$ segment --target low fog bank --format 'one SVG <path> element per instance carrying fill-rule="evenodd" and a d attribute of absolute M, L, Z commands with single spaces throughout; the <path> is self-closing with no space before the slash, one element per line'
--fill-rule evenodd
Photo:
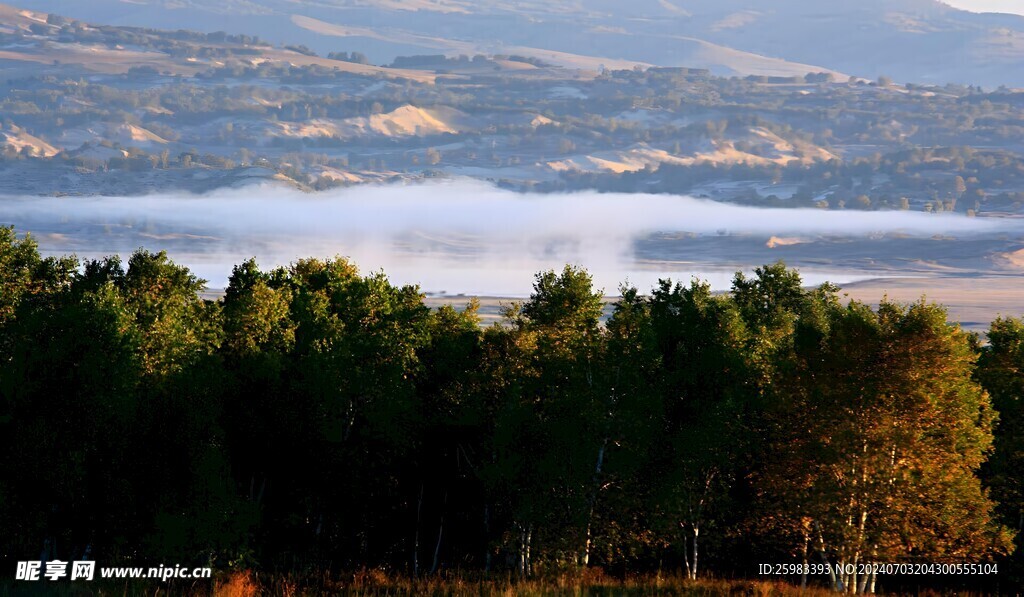
<path fill-rule="evenodd" d="M 912 212 L 825 211 L 814 209 L 771 209 L 725 204 L 683 196 L 585 193 L 550 195 L 517 194 L 473 181 L 355 187 L 311 195 L 270 185 L 225 190 L 205 195 L 163 194 L 141 197 L 0 197 L 0 223 L 33 233 L 46 254 L 76 253 L 83 257 L 130 253 L 134 248 L 166 249 L 176 261 L 190 266 L 215 288 L 224 286 L 232 265 L 255 256 L 263 267 L 284 265 L 300 257 L 344 255 L 354 260 L 364 272 L 382 269 L 396 282 L 419 284 L 424 291 L 502 296 L 526 296 L 535 271 L 575 263 L 592 270 L 597 284 L 611 294 L 625 280 L 646 289 L 664 276 L 685 280 L 697 274 L 719 288 L 727 286 L 733 271 L 773 261 L 780 256 L 766 247 L 760 262 L 708 262 L 696 254 L 685 262 L 636 261 L 634 242 L 639 238 L 656 233 L 742 239 L 762 246 L 768 237 L 803 239 L 843 237 L 853 239 L 954 237 L 958 238 L 1020 235 L 1024 225 L 1015 221 Z M 819 270 L 803 268 L 809 284 L 829 280 L 844 282 L 878 276 L 825 264 Z"/>

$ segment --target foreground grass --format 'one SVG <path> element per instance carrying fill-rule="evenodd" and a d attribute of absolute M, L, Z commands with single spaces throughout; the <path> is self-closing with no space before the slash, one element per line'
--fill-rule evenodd
<path fill-rule="evenodd" d="M 653 596 L 708 597 L 824 597 L 837 594 L 819 586 L 804 588 L 778 580 L 723 580 L 711 579 L 691 581 L 679 576 L 639 576 L 622 579 L 607 576 L 598 571 L 590 571 L 583 575 L 571 575 L 525 580 L 508 577 L 449 574 L 416 579 L 390 575 L 380 570 L 364 570 L 339 577 L 308 575 L 302 576 L 258 573 L 250 571 L 224 572 L 207 581 L 132 581 L 52 584 L 45 582 L 0 584 L 0 597 L 28 595 L 82 596 L 89 595 L 127 596 L 250 597 L 269 595 L 288 597 L 327 595 L 378 597 L 417 596 L 446 597 L 473 596 L 499 597 L 614 596 L 630 597 Z M 985 593 L 955 591 L 913 591 L 914 596 L 956 595 L 962 597 L 980 596 Z"/>
<path fill-rule="evenodd" d="M 248 597 L 259 594 L 294 595 L 332 594 L 336 595 L 373 596 L 421 595 L 426 596 L 525 596 L 529 597 L 564 596 L 636 596 L 675 595 L 691 597 L 746 596 L 767 597 L 800 596 L 813 597 L 834 594 L 821 588 L 803 589 L 781 582 L 705 580 L 691 581 L 678 577 L 660 577 L 650 576 L 616 579 L 595 573 L 539 579 L 521 580 L 510 577 L 439 576 L 417 579 L 389 576 L 380 571 L 370 570 L 356 573 L 342 579 L 326 580 L 313 586 L 306 582 L 301 585 L 287 577 L 262 577 L 246 573 L 236 573 L 218 580 L 212 593 L 218 597 Z"/>

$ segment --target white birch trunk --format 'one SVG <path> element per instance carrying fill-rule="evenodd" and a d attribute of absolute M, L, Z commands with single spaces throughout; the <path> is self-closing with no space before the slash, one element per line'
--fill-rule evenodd
<path fill-rule="evenodd" d="M 683 530 L 683 547 L 684 563 L 686 571 L 686 578 L 692 578 L 692 571 L 689 552 L 689 543 L 684 523 L 680 523 L 680 526 Z"/>
<path fill-rule="evenodd" d="M 829 571 L 831 583 L 834 591 L 843 592 L 843 583 L 841 577 L 835 574 L 835 570 L 830 564 L 827 554 L 825 545 L 819 524 L 816 522 L 814 523 L 818 537 L 818 544 L 819 552 L 825 564 Z"/>
<path fill-rule="evenodd" d="M 694 526 L 693 543 L 693 566 L 691 580 L 696 580 L 698 573 L 698 560 L 699 556 L 698 541 L 700 528 L 698 524 Z"/>
<path fill-rule="evenodd" d="M 527 528 L 526 539 L 526 551 L 525 555 L 526 573 L 527 577 L 532 576 L 531 544 L 532 542 L 532 524 Z"/>
<path fill-rule="evenodd" d="M 526 533 L 525 528 L 520 526 L 519 558 L 518 567 L 520 576 L 525 578 L 526 574 Z"/>

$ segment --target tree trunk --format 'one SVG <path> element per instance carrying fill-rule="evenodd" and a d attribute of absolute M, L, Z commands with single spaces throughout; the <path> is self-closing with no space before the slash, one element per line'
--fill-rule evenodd
<path fill-rule="evenodd" d="M 682 541 L 683 549 L 684 563 L 686 571 L 686 578 L 692 578 L 692 571 L 689 550 L 689 543 L 686 529 L 684 523 L 680 523 L 680 526 L 683 530 L 683 543 Z"/>
<path fill-rule="evenodd" d="M 802 561 L 801 580 L 800 589 L 805 589 L 807 585 L 809 564 L 808 555 L 808 551 L 810 538 L 808 533 L 804 532 L 804 542 L 802 548 Z"/>
<path fill-rule="evenodd" d="M 859 580 L 857 575 L 858 567 L 861 563 L 861 555 L 864 549 L 864 538 L 868 513 L 866 509 L 861 510 L 858 532 L 858 538 L 853 560 L 854 570 L 850 578 L 849 589 L 850 593 L 863 593 L 864 585 L 866 581 L 866 574 L 862 576 Z"/>
<path fill-rule="evenodd" d="M 871 574 L 870 572 L 865 572 L 861 577 L 856 593 L 861 594 L 865 594 L 867 586 L 870 580 Z"/>
<path fill-rule="evenodd" d="M 585 532 L 585 537 L 583 553 L 580 559 L 579 559 L 581 567 L 586 568 L 589 563 L 589 558 L 591 542 L 591 522 L 588 520 Z"/>
<path fill-rule="evenodd" d="M 526 532 L 525 527 L 520 526 L 519 558 L 518 567 L 520 577 L 525 578 L 526 574 Z"/>
<path fill-rule="evenodd" d="M 424 486 L 422 482 L 417 503 L 416 520 L 414 535 L 414 542 L 412 558 L 413 562 L 413 571 L 414 577 L 419 577 L 419 561 L 418 557 L 419 553 L 421 514 L 423 500 Z"/>
<path fill-rule="evenodd" d="M 608 438 L 605 438 L 598 451 L 595 469 L 592 481 L 591 493 L 588 502 L 588 515 L 585 533 L 585 539 L 582 557 L 580 559 L 582 567 L 587 567 L 589 563 L 589 559 L 592 537 L 591 538 L 593 516 L 596 504 L 599 485 Z"/>
<path fill-rule="evenodd" d="M 694 527 L 693 542 L 693 566 L 691 580 L 696 580 L 698 573 L 698 565 L 699 551 L 698 546 L 699 530 L 699 526 L 695 525 Z"/>
<path fill-rule="evenodd" d="M 438 534 L 433 557 L 432 566 L 430 572 L 431 576 L 437 571 L 439 564 L 439 557 L 443 534 L 444 522 L 444 513 L 447 503 L 447 492 L 446 492 L 443 499 L 442 513 L 440 518 Z"/>
<path fill-rule="evenodd" d="M 818 538 L 818 547 L 820 555 L 829 571 L 831 583 L 834 591 L 839 592 L 843 592 L 843 583 L 841 577 L 836 575 L 834 568 L 830 565 L 819 523 L 815 522 L 814 524 Z"/>
<path fill-rule="evenodd" d="M 526 575 L 527 577 L 532 576 L 531 546 L 532 540 L 532 524 L 528 526 L 526 536 L 526 550 L 525 555 Z"/>
<path fill-rule="evenodd" d="M 492 563 L 492 556 L 490 546 L 490 514 L 489 505 L 485 503 L 484 508 L 484 524 L 485 556 L 484 560 L 485 564 L 485 573 L 489 573 L 491 571 Z"/>
<path fill-rule="evenodd" d="M 869 593 L 874 593 L 874 587 L 876 571 L 872 568 L 870 572 L 865 574 L 863 577 L 859 592 L 862 594 Z M 872 548 L 871 559 L 872 565 L 877 561 L 877 545 Z"/>

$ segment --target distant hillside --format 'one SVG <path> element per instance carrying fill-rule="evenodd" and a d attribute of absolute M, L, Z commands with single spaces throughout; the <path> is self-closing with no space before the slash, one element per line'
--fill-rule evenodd
<path fill-rule="evenodd" d="M 235 36 L 198 34 L 190 31 L 114 27 L 91 21 L 78 21 L 56 13 L 48 13 L 0 4 L 0 64 L 8 75 L 16 74 L 27 76 L 57 73 L 80 68 L 90 72 L 106 74 L 125 74 L 131 69 L 140 69 L 137 74 L 162 74 L 172 76 L 192 76 L 214 69 L 315 67 L 333 73 L 406 80 L 424 83 L 433 82 L 433 73 L 418 70 L 392 69 L 372 65 L 321 57 L 300 46 L 277 47 L 259 40 L 257 36 L 243 34 Z"/>
<path fill-rule="evenodd" d="M 637 0 L 627 3 L 616 0 L 499 1 L 495 0 L 304 0 L 93 0 L 83 3 L 60 0 L 24 0 L 22 6 L 36 10 L 51 10 L 101 23 L 244 33 L 279 43 L 302 43 L 319 52 L 356 49 L 383 64 L 400 55 L 441 52 L 459 54 L 514 52 L 533 55 L 563 55 L 565 65 L 594 67 L 609 61 L 706 68 L 719 75 L 800 75 L 812 71 L 828 71 L 873 78 L 885 75 L 900 81 L 931 83 L 957 82 L 992 86 L 1024 86 L 1024 16 L 967 13 L 934 0 L 787 0 Z"/>
<path fill-rule="evenodd" d="M 668 39 L 661 57 L 671 56 L 694 68 L 654 66 L 637 53 L 619 59 L 584 54 L 580 45 L 543 49 L 526 36 L 496 52 L 478 52 L 485 43 L 454 36 L 461 19 L 479 19 L 488 9 L 496 24 L 507 18 L 531 20 L 519 33 L 561 22 L 568 41 L 588 29 L 564 27 L 568 19 L 587 24 L 616 14 L 616 3 L 517 4 L 515 13 L 494 3 L 477 6 L 440 1 L 342 8 L 320 1 L 349 24 L 331 24 L 325 16 L 281 15 L 253 2 L 216 6 L 180 2 L 168 15 L 208 17 L 207 29 L 217 24 L 217 10 L 237 9 L 241 19 L 275 18 L 279 29 L 299 25 L 307 40 L 333 40 L 338 44 L 324 52 L 300 43 L 281 45 L 257 34 L 109 25 L 0 3 L 0 158 L 0 194 L 142 194 L 167 190 L 200 192 L 273 180 L 311 191 L 371 182 L 471 177 L 522 190 L 557 192 L 582 189 L 683 194 L 762 205 L 869 210 L 910 209 L 992 216 L 1024 213 L 1024 92 L 954 84 L 918 85 L 851 77 L 813 65 L 771 58 L 678 32 L 662 38 L 636 35 L 633 49 L 651 51 Z M 624 28 L 653 28 L 700 19 L 697 3 L 639 2 L 635 16 L 599 35 L 630 37 Z M 355 22 L 366 11 L 393 18 L 451 19 L 453 29 L 426 33 Z M 386 62 L 369 58 L 351 36 L 382 43 L 420 44 L 415 52 Z M 920 20 L 964 15 L 935 3 L 917 3 Z M 706 31 L 731 31 L 772 15 L 740 15 Z M 864 4 L 852 12 L 879 13 L 881 7 Z M 165 10 L 158 5 L 132 4 L 127 9 Z M 793 10 L 793 2 L 776 4 L 775 11 Z"/>

